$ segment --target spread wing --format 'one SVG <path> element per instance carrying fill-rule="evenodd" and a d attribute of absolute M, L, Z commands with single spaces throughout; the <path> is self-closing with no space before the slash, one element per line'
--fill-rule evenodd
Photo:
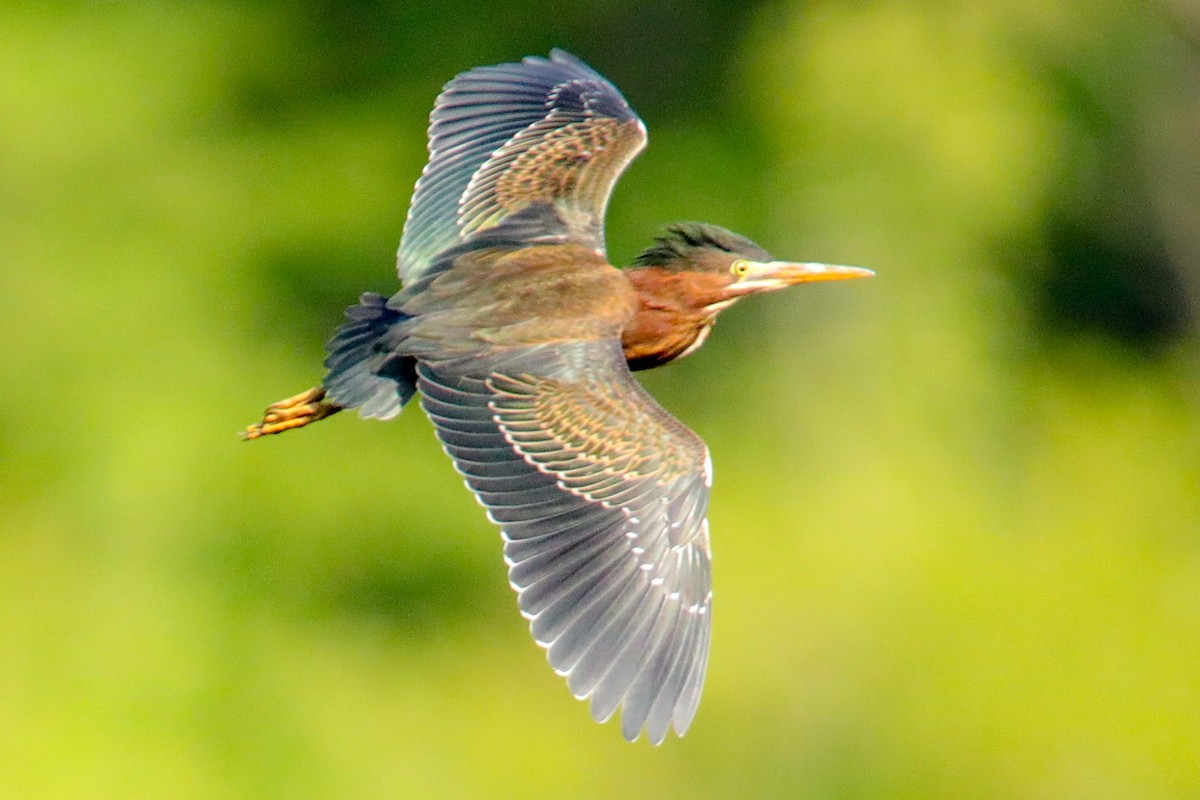
<path fill-rule="evenodd" d="M 422 403 L 449 455 L 503 534 L 510 579 L 536 641 L 547 650 L 550 663 L 578 698 L 590 698 L 592 716 L 603 722 L 622 706 L 622 734 L 633 741 L 644 727 L 651 742 L 660 743 L 671 725 L 682 735 L 697 709 L 706 667 L 710 628 L 711 574 L 706 511 L 711 477 L 707 449 L 700 439 L 660 407 L 631 377 L 617 341 L 582 342 L 526 347 L 456 362 L 422 362 L 418 369 Z"/>
<path fill-rule="evenodd" d="M 617 89 L 598 73 L 566 52 L 554 49 L 549 58 L 527 57 L 522 62 L 475 68 L 449 81 L 435 103 L 428 132 L 430 158 L 415 189 L 398 254 L 398 272 L 405 285 L 421 275 L 437 254 L 532 204 L 543 203 L 556 209 L 558 229 L 542 233 L 603 251 L 603 217 L 613 186 L 624 169 L 646 143 L 645 127 Z"/>

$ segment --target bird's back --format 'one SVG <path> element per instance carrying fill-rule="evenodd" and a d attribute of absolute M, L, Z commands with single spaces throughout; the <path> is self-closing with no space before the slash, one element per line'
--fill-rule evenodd
<path fill-rule="evenodd" d="M 425 357 L 570 341 L 617 339 L 636 313 L 636 292 L 625 275 L 590 248 L 574 244 L 498 245 L 453 251 L 423 280 L 396 296 L 389 304 L 409 318 L 404 327 L 411 353 Z"/>

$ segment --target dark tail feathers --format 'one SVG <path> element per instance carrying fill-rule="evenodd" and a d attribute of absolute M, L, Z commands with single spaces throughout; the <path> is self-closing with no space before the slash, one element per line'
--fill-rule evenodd
<path fill-rule="evenodd" d="M 343 408 L 358 408 L 360 417 L 386 419 L 395 416 L 416 392 L 416 359 L 398 354 L 393 349 L 399 334 L 393 328 L 409 316 L 388 307 L 386 297 L 372 293 L 363 293 L 358 305 L 351 306 L 345 311 L 346 322 L 338 328 L 326 345 L 328 355 L 324 362 L 328 372 L 322 383 L 331 399 Z"/>

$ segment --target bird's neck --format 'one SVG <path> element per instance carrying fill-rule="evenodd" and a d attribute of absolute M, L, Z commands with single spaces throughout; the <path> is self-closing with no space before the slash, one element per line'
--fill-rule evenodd
<path fill-rule="evenodd" d="M 622 342 L 628 365 L 634 370 L 651 368 L 691 354 L 701 346 L 710 332 L 720 308 L 712 306 L 711 299 L 697 292 L 695 285 L 685 285 L 683 276 L 657 267 L 642 267 L 623 270 L 638 293 L 638 312 L 622 333 Z"/>

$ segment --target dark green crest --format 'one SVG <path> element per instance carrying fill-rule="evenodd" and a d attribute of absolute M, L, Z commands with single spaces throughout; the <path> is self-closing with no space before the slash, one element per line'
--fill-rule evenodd
<path fill-rule="evenodd" d="M 719 226 L 703 223 L 686 222 L 673 224 L 666 227 L 662 235 L 656 237 L 655 244 L 643 251 L 634 261 L 635 266 L 655 266 L 670 269 L 682 269 L 695 266 L 702 251 L 720 251 L 755 261 L 773 261 L 769 253 L 749 239 Z"/>

